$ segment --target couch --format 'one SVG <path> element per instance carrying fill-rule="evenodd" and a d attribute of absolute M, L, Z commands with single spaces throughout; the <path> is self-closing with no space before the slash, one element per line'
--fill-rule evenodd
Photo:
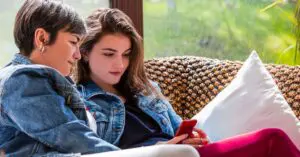
<path fill-rule="evenodd" d="M 179 57 L 173 57 L 157 58 L 145 61 L 145 67 L 147 75 L 151 80 L 158 82 L 162 90 L 162 93 L 168 98 L 174 109 L 183 119 L 189 119 L 198 112 L 206 105 L 223 89 L 228 85 L 235 76 L 243 63 L 239 61 L 233 61 L 213 59 L 203 57 L 185 56 L 181 56 Z M 298 118 L 300 120 L 300 66 L 293 66 L 270 64 L 265 64 L 265 66 L 272 76 L 280 90 Z"/>
<path fill-rule="evenodd" d="M 145 67 L 147 75 L 151 80 L 158 82 L 162 90 L 162 92 L 170 102 L 177 113 L 184 119 L 189 119 L 195 115 L 217 95 L 221 91 L 228 85 L 235 76 L 243 63 L 238 61 L 232 61 L 212 59 L 201 57 L 184 56 L 180 57 L 173 57 L 157 58 L 145 61 Z M 293 66 L 269 64 L 265 64 L 265 66 L 270 73 L 287 101 L 292 108 L 299 120 L 300 118 L 300 66 Z M 118 151 L 87 155 L 83 156 L 90 157 L 122 156 L 127 157 L 146 157 L 183 156 L 177 152 L 182 152 L 187 157 L 200 157 L 190 146 L 184 145 L 155 145 L 149 147 L 130 149 Z"/>

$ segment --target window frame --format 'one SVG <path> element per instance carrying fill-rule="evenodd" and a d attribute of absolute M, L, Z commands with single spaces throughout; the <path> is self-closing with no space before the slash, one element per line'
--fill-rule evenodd
<path fill-rule="evenodd" d="M 117 8 L 121 10 L 127 14 L 132 20 L 139 34 L 143 37 L 143 0 L 110 0 L 110 7 L 113 8 Z"/>

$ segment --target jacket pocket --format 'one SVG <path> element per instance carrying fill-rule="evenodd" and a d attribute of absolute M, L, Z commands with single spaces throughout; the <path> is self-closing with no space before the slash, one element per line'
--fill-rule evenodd
<path fill-rule="evenodd" d="M 71 109 L 77 118 L 84 121 L 85 123 L 86 125 L 87 123 L 87 119 L 86 110 L 83 108 L 71 108 Z"/>
<path fill-rule="evenodd" d="M 105 136 L 108 128 L 109 122 L 109 121 L 108 117 L 104 114 L 100 112 L 96 112 L 98 111 L 92 113 L 92 114 L 94 117 L 96 121 L 97 125 L 97 133 L 100 138 L 104 139 Z"/>

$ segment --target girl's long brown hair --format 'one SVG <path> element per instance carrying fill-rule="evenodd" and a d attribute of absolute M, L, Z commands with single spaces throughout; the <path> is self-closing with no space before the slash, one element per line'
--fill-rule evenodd
<path fill-rule="evenodd" d="M 117 9 L 111 8 L 106 8 L 104 9 L 99 9 L 95 11 L 86 19 L 87 29 L 88 33 L 81 46 L 80 49 L 82 56 L 87 56 L 91 51 L 93 47 L 104 35 L 109 34 L 120 33 L 130 38 L 131 44 L 131 51 L 129 59 L 129 65 L 127 69 L 124 73 L 119 83 L 114 86 L 121 94 L 127 98 L 130 98 L 134 95 L 141 92 L 145 95 L 155 94 L 156 96 L 163 97 L 151 84 L 146 76 L 144 68 L 144 60 L 143 44 L 142 39 L 133 25 L 132 21 L 126 14 L 121 11 Z M 77 67 L 77 72 L 75 78 L 77 83 L 80 84 L 84 83 L 90 80 L 90 73 L 89 64 L 83 58 L 79 61 Z"/>

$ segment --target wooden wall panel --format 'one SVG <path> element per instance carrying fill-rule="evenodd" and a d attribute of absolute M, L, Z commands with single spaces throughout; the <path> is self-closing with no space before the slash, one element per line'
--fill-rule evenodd
<path fill-rule="evenodd" d="M 117 8 L 121 10 L 127 14 L 132 20 L 136 28 L 142 37 L 143 37 L 143 0 L 111 0 L 110 3 L 111 8 Z"/>

